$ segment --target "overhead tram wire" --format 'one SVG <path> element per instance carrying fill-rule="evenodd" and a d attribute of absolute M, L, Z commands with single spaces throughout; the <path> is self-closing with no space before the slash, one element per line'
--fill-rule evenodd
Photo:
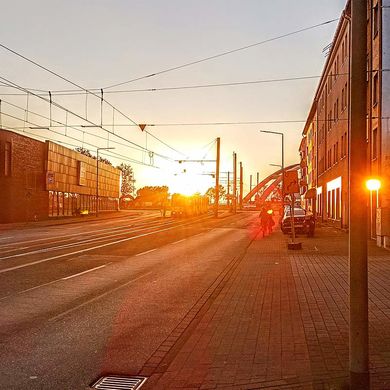
<path fill-rule="evenodd" d="M 104 94 L 136 93 L 143 92 L 155 92 L 166 91 L 185 90 L 194 89 L 213 88 L 220 87 L 237 86 L 261 84 L 270 84 L 274 83 L 295 81 L 319 79 L 323 76 L 320 75 L 310 75 L 306 76 L 302 76 L 278 78 L 254 80 L 240 81 L 236 82 L 218 83 L 176 86 L 168 87 L 135 89 L 125 90 L 119 90 L 105 91 Z M 85 95 L 85 93 L 78 90 L 70 89 L 65 89 L 63 90 L 51 90 L 51 94 L 58 96 L 76 96 Z M 349 73 L 333 73 L 328 75 L 327 77 L 343 76 L 347 76 L 350 74 Z M 367 71 L 371 73 L 376 72 L 388 72 L 390 69 L 374 69 Z M 2 96 L 21 96 L 21 93 L 0 93 Z M 47 91 L 44 91 L 39 95 L 43 96 L 47 96 Z M 31 91 L 43 91 L 29 88 L 27 88 Z M 10 85 L 5 85 L 2 87 L 13 87 Z M 98 89 L 89 89 L 93 91 Z"/>
<path fill-rule="evenodd" d="M 77 128 L 82 126 L 73 126 L 62 122 L 57 120 L 52 119 L 52 122 L 57 123 L 59 126 L 52 125 L 48 126 L 49 130 L 52 128 L 67 128 L 75 130 L 103 140 L 103 141 L 107 141 L 107 138 L 99 135 L 88 132 L 88 131 Z M 145 150 L 138 147 L 131 146 L 111 139 L 110 138 L 109 142 L 141 152 L 145 152 Z M 2 102 L 13 107 L 21 110 L 22 111 L 26 111 L 24 107 L 14 104 L 3 99 Z M 50 118 L 30 110 L 28 110 L 28 113 L 46 120 L 50 120 Z M 66 136 L 68 134 L 57 133 Z"/>
<path fill-rule="evenodd" d="M 123 159 L 126 159 L 127 161 L 132 162 L 137 164 L 160 169 L 158 166 L 147 164 L 141 161 L 127 157 L 115 152 L 109 152 Z M 5 129 L 11 129 L 20 133 L 24 133 L 29 134 L 35 137 L 46 140 L 48 138 L 35 133 L 31 132 L 25 130 L 25 128 L 21 131 L 19 127 L 9 126 L 4 126 Z M 22 118 L 2 112 L 2 115 L 4 115 L 19 121 L 30 124 L 34 126 L 40 126 L 35 123 L 25 119 L 26 118 Z M 66 138 L 72 139 L 78 142 L 89 146 L 96 149 L 97 145 L 92 144 L 88 142 L 80 140 L 70 136 L 66 136 Z M 63 141 L 52 139 L 49 138 L 53 142 L 58 142 L 58 143 L 74 147 L 80 147 L 80 145 L 73 144 Z M 54 133 L 65 137 L 64 133 L 63 134 L 47 128 L 47 130 Z"/>
<path fill-rule="evenodd" d="M 135 93 L 140 92 L 156 92 L 161 91 L 182 90 L 195 89 L 210 88 L 219 87 L 236 86 L 257 84 L 270 83 L 282 82 L 295 81 L 315 79 L 318 79 L 322 76 L 318 75 L 314 75 L 310 76 L 305 76 L 274 79 L 253 80 L 223 83 L 200 84 L 196 85 L 189 85 L 168 87 L 154 88 L 135 89 L 127 90 L 118 90 L 106 91 L 105 94 Z M 84 95 L 86 92 L 81 92 L 77 90 L 52 90 L 51 92 L 57 96 L 77 96 Z M 17 96 L 22 94 L 9 93 L 5 93 L 1 95 Z M 41 94 L 47 96 L 47 92 Z M 343 74 L 337 74 L 340 75 L 347 75 L 347 73 Z M 29 89 L 33 91 L 35 89 Z"/>
<path fill-rule="evenodd" d="M 121 115 L 135 125 L 137 125 L 137 123 L 127 115 L 113 105 L 105 99 L 103 97 L 103 89 L 100 89 L 102 93 L 100 96 L 93 92 L 63 76 L 57 73 L 29 58 L 19 53 L 5 45 L 0 42 L 0 47 L 23 59 L 28 62 L 29 62 L 43 70 L 59 78 L 84 91 L 85 93 L 93 95 L 101 101 L 104 102 Z M 161 141 L 156 137 L 157 140 Z M 86 121 L 88 121 L 86 117 Z M 167 145 L 166 143 L 163 144 Z M 175 148 L 170 148 L 173 149 Z"/>
<path fill-rule="evenodd" d="M 140 148 L 147 152 L 151 152 L 155 155 L 170 161 L 174 161 L 174 159 L 152 151 L 125 138 L 119 135 L 114 132 L 107 129 L 101 125 L 97 125 L 97 124 L 68 109 L 57 103 L 51 100 L 51 104 L 60 109 L 71 114 L 72 115 L 93 126 L 97 128 L 100 128 L 110 134 L 114 136 L 123 140 L 124 141 Z M 0 79 L 12 84 L 18 89 L 47 102 L 50 103 L 50 100 L 43 96 L 40 96 L 1 76 L 0 75 Z"/>
<path fill-rule="evenodd" d="M 153 77 L 187 67 L 204 62 L 224 56 L 240 51 L 246 50 L 250 48 L 264 44 L 297 34 L 329 24 L 335 22 L 339 20 L 339 18 L 335 18 L 321 23 L 297 30 L 268 39 L 248 45 L 244 46 L 201 59 L 190 62 L 150 74 L 135 78 L 122 82 L 110 85 L 103 88 L 104 90 L 109 89 L 144 79 Z"/>

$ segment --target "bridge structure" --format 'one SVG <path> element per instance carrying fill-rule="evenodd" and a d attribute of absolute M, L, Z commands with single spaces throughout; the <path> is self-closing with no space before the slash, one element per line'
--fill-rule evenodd
<path fill-rule="evenodd" d="M 283 169 L 279 169 L 264 179 L 255 186 L 248 194 L 244 196 L 242 201 L 243 205 L 250 203 L 251 199 L 255 198 L 256 204 L 261 204 L 268 200 L 272 199 L 276 199 L 280 202 L 282 197 L 281 194 L 282 170 Z M 300 168 L 300 164 L 294 164 L 284 168 L 284 172 L 292 170 L 297 170 Z"/>

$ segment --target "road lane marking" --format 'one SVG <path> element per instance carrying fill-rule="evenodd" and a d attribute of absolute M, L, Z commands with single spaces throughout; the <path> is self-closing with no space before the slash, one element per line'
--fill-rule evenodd
<path fill-rule="evenodd" d="M 74 233 L 63 235 L 62 234 L 61 238 L 68 237 L 80 236 L 81 235 L 95 233 L 111 231 L 122 229 L 131 228 L 135 226 L 127 224 L 125 225 L 103 228 L 95 230 L 90 230 L 86 232 L 82 230 L 80 233 Z M 2 247 L 13 246 L 32 242 L 45 241 L 56 238 L 53 234 L 57 233 L 58 228 L 55 231 L 45 232 L 45 234 L 52 234 L 53 237 L 31 239 L 27 241 L 21 241 L 7 244 L 3 244 Z M 131 224 L 134 222 L 142 222 L 137 226 L 140 227 L 150 222 L 145 218 L 141 218 L 133 219 L 129 221 L 123 221 L 121 217 L 122 222 L 127 222 Z M 85 227 L 83 226 L 78 226 L 75 228 L 67 228 L 67 230 L 80 229 Z M 57 228 L 59 227 L 53 224 L 52 228 Z M 67 240 L 60 240 L 56 242 L 62 242 Z M 90 229 L 91 225 L 89 222 L 88 226 Z M 164 223 L 159 223 L 162 225 Z M 10 236 L 9 238 L 14 238 Z M 42 233 L 37 232 L 40 234 Z M 160 221 L 155 221 L 158 222 Z M 100 226 L 102 225 L 97 225 Z M 19 249 L 21 248 L 16 248 Z"/>
<path fill-rule="evenodd" d="M 139 253 L 135 255 L 136 257 L 139 256 L 149 253 L 150 253 L 157 250 L 157 248 L 154 248 L 156 249 L 152 249 L 144 252 Z"/>
<path fill-rule="evenodd" d="M 171 245 L 176 244 L 177 244 L 181 242 L 186 241 L 186 238 L 181 240 L 171 243 L 173 244 Z"/>
<path fill-rule="evenodd" d="M 93 238 L 74 242 L 70 242 L 70 243 L 36 250 L 17 254 L 0 257 L 0 260 L 4 260 L 17 257 L 22 257 L 27 255 L 43 253 L 47 253 L 48 252 L 66 248 L 85 245 L 86 244 L 92 242 L 106 241 L 116 236 L 120 236 L 125 234 L 147 230 L 154 228 L 157 228 L 163 226 L 169 226 L 174 223 L 168 223 L 166 224 L 162 224 L 144 227 L 145 228 L 136 228 L 131 230 L 119 232 L 105 236 L 101 235 L 98 237 Z M 22 249 L 27 249 L 30 247 L 24 247 L 22 248 L 17 248 L 9 250 L 5 252 L 10 252 Z"/>
<path fill-rule="evenodd" d="M 110 264 L 112 262 L 105 264 L 104 265 L 93 268 L 79 273 L 71 275 L 67 277 L 62 278 L 62 280 L 66 280 L 82 275 L 93 271 L 99 269 L 103 268 Z"/>
<path fill-rule="evenodd" d="M 147 236 L 178 228 L 179 227 L 193 224 L 193 222 L 190 223 L 178 225 L 163 229 L 126 238 L 118 240 L 103 244 L 88 248 L 68 253 L 54 256 L 48 258 L 35 261 L 16 266 L 7 268 L 0 270 L 0 274 L 27 267 L 30 266 L 53 260 L 60 258 L 71 256 L 76 254 L 83 253 L 109 246 L 118 244 L 124 242 L 130 241 L 138 238 Z"/>
<path fill-rule="evenodd" d="M 104 229 L 101 231 L 111 230 L 111 232 L 97 234 L 97 237 L 90 239 L 81 239 L 75 242 L 71 242 L 67 244 L 54 246 L 25 253 L 18 254 L 14 255 L 10 255 L 1 257 L 0 260 L 14 257 L 18 257 L 23 256 L 27 254 L 31 254 L 47 252 L 52 250 L 65 248 L 71 246 L 81 245 L 88 242 L 108 239 L 112 237 L 132 232 L 140 231 L 163 226 L 170 226 L 175 222 L 171 222 L 167 221 L 169 222 L 155 224 L 147 226 L 146 224 L 133 227 L 132 225 L 123 226 L 111 229 Z M 32 248 L 37 245 L 31 245 L 33 246 L 19 247 L 9 249 L 2 253 L 6 253 L 13 252 L 19 250 Z M 91 235 L 91 232 L 82 233 L 69 235 L 64 237 L 76 236 Z M 48 241 L 49 237 L 44 239 L 40 239 L 25 241 L 22 243 L 35 242 L 44 240 Z M 4 248 L 18 245 L 18 243 L 12 243 L 0 246 Z M 69 241 L 69 239 L 62 240 L 58 240 L 53 242 L 53 244 Z M 118 229 L 124 229 L 119 232 Z M 112 230 L 118 230 L 115 232 Z"/>
<path fill-rule="evenodd" d="M 27 292 L 32 291 L 39 288 L 49 285 L 53 284 L 62 280 L 63 279 L 59 279 L 46 283 L 24 290 L 20 291 L 16 294 L 22 294 Z"/>
<path fill-rule="evenodd" d="M 57 320 L 76 310 L 96 301 L 124 287 L 145 277 L 152 273 L 152 271 L 149 272 L 129 281 L 115 288 L 95 297 L 85 302 L 55 316 L 48 319 L 48 322 L 52 322 Z"/>

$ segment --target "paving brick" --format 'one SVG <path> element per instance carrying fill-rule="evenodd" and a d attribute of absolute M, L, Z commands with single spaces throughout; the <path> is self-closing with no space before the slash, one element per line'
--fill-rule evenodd
<path fill-rule="evenodd" d="M 218 388 L 251 389 L 343 389 L 348 378 L 348 280 L 347 235 L 332 229 L 322 228 L 314 239 L 303 238 L 304 249 L 299 252 L 288 252 L 286 248 L 286 237 L 277 232 L 263 239 L 254 240 L 243 258 L 199 320 L 165 372 L 153 386 L 158 389 L 163 388 L 171 381 L 175 388 L 189 388 L 212 389 Z M 390 290 L 387 283 L 390 278 L 390 253 L 374 247 L 370 249 L 369 275 L 370 291 L 370 361 L 372 376 L 372 389 L 390 389 Z"/>

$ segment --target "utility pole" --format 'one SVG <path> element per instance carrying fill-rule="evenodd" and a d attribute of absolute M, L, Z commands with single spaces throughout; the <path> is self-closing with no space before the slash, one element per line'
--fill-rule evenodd
<path fill-rule="evenodd" d="M 96 217 L 98 217 L 99 207 L 99 151 L 102 150 L 109 150 L 116 149 L 113 147 L 105 147 L 99 148 L 98 146 L 97 150 L 96 165 Z"/>
<path fill-rule="evenodd" d="M 237 211 L 237 155 L 234 151 L 233 153 L 233 212 L 236 213 Z"/>
<path fill-rule="evenodd" d="M 367 193 L 364 187 L 364 183 L 367 176 L 367 155 L 366 132 L 367 88 L 366 80 L 367 42 L 367 2 L 360 0 L 352 0 L 351 37 L 350 92 L 349 152 L 349 167 L 353 167 L 349 173 L 349 192 L 350 196 L 349 217 L 349 267 L 350 289 L 349 354 L 350 388 L 356 390 L 369 389 L 369 362 L 368 305 L 367 225 Z"/>
<path fill-rule="evenodd" d="M 259 183 L 259 172 L 257 172 L 257 187 Z"/>
<path fill-rule="evenodd" d="M 217 145 L 216 164 L 216 170 L 215 181 L 216 179 L 215 186 L 215 205 L 214 214 L 215 218 L 218 218 L 219 198 L 219 188 L 220 160 L 220 137 L 218 137 L 216 141 L 217 141 Z"/>
<path fill-rule="evenodd" d="M 230 198 L 229 200 L 230 196 L 230 173 L 228 170 L 227 175 L 227 197 L 226 195 L 227 202 L 227 206 L 229 210 Z"/>
<path fill-rule="evenodd" d="M 240 163 L 240 191 L 239 206 L 241 210 L 243 206 L 242 202 L 243 198 L 243 166 L 241 161 Z"/>
<path fill-rule="evenodd" d="M 250 193 L 252 190 L 252 177 L 253 177 L 251 173 L 250 178 Z M 251 202 L 252 197 L 250 200 Z"/>

